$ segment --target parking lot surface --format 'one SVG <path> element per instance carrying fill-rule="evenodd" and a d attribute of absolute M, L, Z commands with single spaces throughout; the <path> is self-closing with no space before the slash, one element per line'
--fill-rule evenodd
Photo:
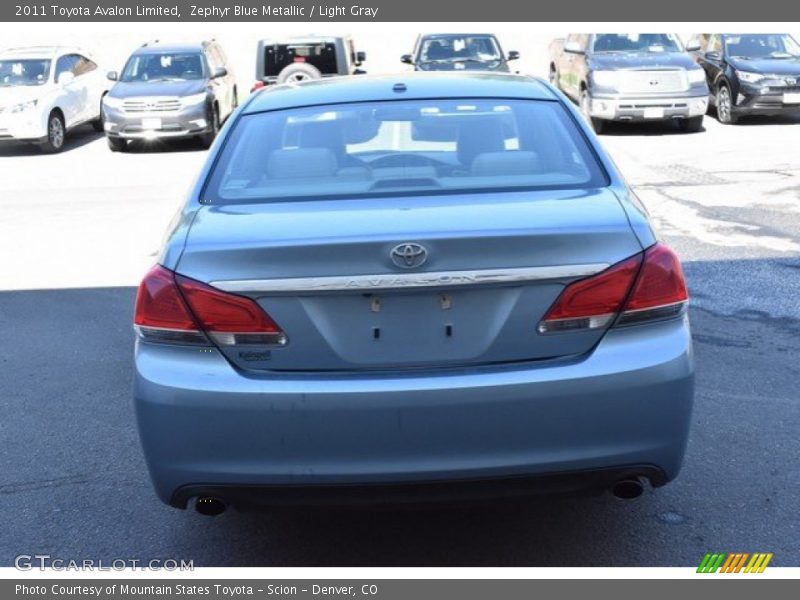
<path fill-rule="evenodd" d="M 136 283 L 154 259 L 163 231 L 205 156 L 190 143 L 112 155 L 102 138 L 89 129 L 75 133 L 63 155 L 45 156 L 21 147 L 0 147 L 1 205 L 0 344 L 0 509 L 4 515 L 0 544 L 0 565 L 12 565 L 16 555 L 42 553 L 69 559 L 166 558 L 193 560 L 196 566 L 314 565 L 391 566 L 475 565 L 576 566 L 696 565 L 707 551 L 774 552 L 773 565 L 800 566 L 800 460 L 800 362 L 800 152 L 800 119 L 757 119 L 729 128 L 707 117 L 705 133 L 682 135 L 667 125 L 615 126 L 601 138 L 654 218 L 661 235 L 683 258 L 692 297 L 691 313 L 697 365 L 697 396 L 685 468 L 678 480 L 629 504 L 606 496 L 587 498 L 545 498 L 495 506 L 422 508 L 399 511 L 318 510 L 261 514 L 229 511 L 214 520 L 163 506 L 152 492 L 139 447 L 130 397 L 133 335 L 130 324 Z"/>

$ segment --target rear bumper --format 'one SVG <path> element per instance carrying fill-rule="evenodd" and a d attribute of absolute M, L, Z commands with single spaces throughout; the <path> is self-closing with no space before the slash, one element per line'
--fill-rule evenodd
<path fill-rule="evenodd" d="M 611 331 L 591 354 L 575 361 L 440 372 L 398 374 L 248 377 L 236 372 L 218 352 L 138 343 L 136 354 L 135 403 L 144 452 L 157 493 L 164 502 L 183 507 L 191 495 L 227 491 L 235 499 L 269 498 L 310 489 L 336 490 L 355 486 L 373 489 L 417 484 L 423 490 L 445 483 L 530 479 L 541 482 L 559 474 L 587 483 L 568 487 L 593 487 L 597 476 L 579 476 L 611 469 L 614 476 L 636 468 L 638 474 L 652 473 L 653 484 L 660 485 L 675 477 L 680 470 L 687 436 L 693 395 L 693 364 L 688 322 L 684 319 Z"/>
<path fill-rule="evenodd" d="M 604 97 L 600 96 L 592 98 L 591 116 L 600 119 L 626 121 L 643 121 L 690 118 L 704 115 L 708 107 L 708 95 L 698 96 L 652 97 L 622 97 L 614 96 Z"/>

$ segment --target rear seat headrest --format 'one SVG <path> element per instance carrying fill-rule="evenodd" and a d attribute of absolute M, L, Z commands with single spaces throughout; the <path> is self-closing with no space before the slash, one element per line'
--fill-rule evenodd
<path fill-rule="evenodd" d="M 506 151 L 504 152 L 491 152 L 479 154 L 473 161 L 471 172 L 473 176 L 504 176 L 537 174 L 542 172 L 543 168 L 542 161 L 537 153 L 529 151 Z"/>
<path fill-rule="evenodd" d="M 334 153 L 328 148 L 293 148 L 276 150 L 271 153 L 269 157 L 267 171 L 270 178 L 284 179 L 292 178 L 327 177 L 335 175 L 337 168 L 337 163 Z"/>

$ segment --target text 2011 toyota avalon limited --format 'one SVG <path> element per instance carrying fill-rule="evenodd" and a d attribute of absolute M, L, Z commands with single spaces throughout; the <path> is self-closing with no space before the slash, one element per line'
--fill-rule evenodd
<path fill-rule="evenodd" d="M 196 498 L 199 512 L 216 514 L 229 504 L 375 501 L 594 488 L 634 498 L 647 480 L 657 487 L 676 477 L 682 463 L 693 396 L 693 366 L 684 277 L 676 255 L 656 239 L 643 210 L 583 120 L 565 97 L 542 81 L 517 76 L 420 74 L 394 78 L 361 78 L 275 87 L 254 95 L 227 123 L 169 236 L 158 263 L 141 282 L 136 305 L 135 405 L 146 459 L 160 499 L 179 508 Z"/>

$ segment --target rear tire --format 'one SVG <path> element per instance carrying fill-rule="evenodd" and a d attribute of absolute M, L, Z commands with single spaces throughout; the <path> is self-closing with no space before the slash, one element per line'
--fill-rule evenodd
<path fill-rule="evenodd" d="M 281 84 L 286 83 L 299 83 L 304 81 L 313 80 L 321 78 L 321 73 L 315 66 L 305 63 L 294 63 L 281 70 L 277 77 L 277 83 Z"/>
<path fill-rule="evenodd" d="M 121 138 L 107 137 L 107 141 L 109 148 L 112 152 L 127 152 L 127 140 Z"/>
<path fill-rule="evenodd" d="M 696 133 L 702 131 L 703 127 L 703 115 L 684 119 L 679 122 L 679 127 L 682 132 L 689 133 Z"/>
<path fill-rule="evenodd" d="M 63 116 L 57 111 L 52 111 L 48 117 L 47 134 L 46 141 L 40 144 L 41 150 L 46 153 L 58 153 L 63 149 L 66 136 L 66 131 Z"/>

